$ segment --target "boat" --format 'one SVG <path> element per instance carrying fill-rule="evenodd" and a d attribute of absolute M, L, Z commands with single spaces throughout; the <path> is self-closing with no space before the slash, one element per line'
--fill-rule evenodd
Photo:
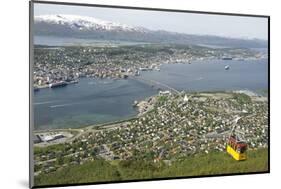
<path fill-rule="evenodd" d="M 133 107 L 137 107 L 138 105 L 138 101 L 136 99 L 133 104 Z"/>
<path fill-rule="evenodd" d="M 222 60 L 232 60 L 234 58 L 230 57 L 222 57 Z"/>
<path fill-rule="evenodd" d="M 230 68 L 229 64 L 228 66 L 227 64 L 225 67 L 225 70 L 229 70 Z"/>
<path fill-rule="evenodd" d="M 143 67 L 139 68 L 140 71 L 148 71 L 148 68 L 143 68 L 145 67 L 141 68 Z"/>
<path fill-rule="evenodd" d="M 62 87 L 66 86 L 68 84 L 64 81 L 62 81 L 58 82 L 49 84 L 49 88 L 53 88 Z"/>
<path fill-rule="evenodd" d="M 142 67 L 138 69 L 141 71 L 151 71 L 153 69 L 151 68 L 146 67 Z"/>

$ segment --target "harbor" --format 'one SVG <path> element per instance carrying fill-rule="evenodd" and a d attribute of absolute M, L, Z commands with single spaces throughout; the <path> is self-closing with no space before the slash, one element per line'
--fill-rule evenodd
<path fill-rule="evenodd" d="M 77 128 L 89 125 L 116 121 L 138 115 L 137 109 L 133 107 L 135 100 L 139 102 L 162 91 L 168 90 L 176 94 L 182 91 L 190 92 L 203 91 L 219 91 L 242 90 L 255 91 L 267 88 L 267 59 L 259 60 L 244 61 L 230 60 L 225 61 L 221 60 L 205 61 L 195 61 L 191 64 L 164 64 L 160 67 L 161 71 L 140 71 L 140 76 L 130 76 L 126 79 L 110 79 L 88 78 L 81 78 L 78 83 L 57 88 L 44 88 L 34 93 L 35 123 L 35 129 Z M 225 71 L 224 65 L 230 65 L 231 69 Z"/>

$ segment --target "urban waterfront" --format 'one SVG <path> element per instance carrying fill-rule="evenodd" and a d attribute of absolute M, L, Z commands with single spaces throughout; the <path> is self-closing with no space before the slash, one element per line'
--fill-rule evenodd
<path fill-rule="evenodd" d="M 240 19 L 234 21 L 235 17 L 216 15 L 208 15 L 202 20 L 194 14 L 190 17 L 186 14 L 169 12 L 169 19 L 165 19 L 165 15 L 158 11 L 159 17 L 149 10 L 138 16 L 124 12 L 124 16 L 109 11 L 100 15 L 92 6 L 91 15 L 84 15 L 73 8 L 70 14 L 61 10 L 55 13 L 50 8 L 50 13 L 34 11 L 32 57 L 31 85 L 33 86 L 31 114 L 32 157 L 31 173 L 34 177 L 34 185 L 38 187 L 70 184 L 136 180 L 179 177 L 217 175 L 243 173 L 268 172 L 269 122 L 269 56 L 267 34 L 263 29 L 267 28 L 267 20 L 261 18 L 261 27 L 257 27 L 246 20 Z M 257 31 L 263 31 L 263 36 L 253 36 Z M 112 14 L 113 21 L 102 17 Z M 213 24 L 207 17 L 218 18 Z M 132 23 L 123 18 L 135 19 Z M 236 28 L 235 23 L 244 23 Z M 199 33 L 191 31 L 197 28 Z M 250 37 L 246 32 L 252 31 Z"/>
<path fill-rule="evenodd" d="M 260 59 L 258 60 L 245 60 L 241 61 L 233 60 L 213 60 L 195 61 L 190 64 L 163 64 L 160 71 L 142 71 L 138 77 L 130 77 L 126 79 L 110 79 L 88 78 L 81 78 L 79 83 L 69 85 L 65 87 L 52 89 L 50 88 L 42 89 L 34 94 L 35 129 L 73 128 L 81 127 L 125 119 L 136 116 L 139 111 L 133 105 L 134 101 L 139 101 L 156 94 L 161 90 L 167 90 L 167 88 L 157 85 L 153 83 L 141 80 L 142 79 L 157 81 L 172 87 L 180 91 L 192 92 L 197 91 L 219 91 L 248 90 L 256 92 L 268 88 L 267 76 L 268 70 L 268 64 L 267 59 Z M 225 65 L 230 65 L 229 71 L 224 69 Z"/>

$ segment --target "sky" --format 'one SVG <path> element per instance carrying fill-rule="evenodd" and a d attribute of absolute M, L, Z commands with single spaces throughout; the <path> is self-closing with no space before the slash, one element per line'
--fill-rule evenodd
<path fill-rule="evenodd" d="M 93 17 L 104 20 L 126 24 L 132 26 L 138 26 L 153 30 L 163 30 L 188 34 L 205 35 L 212 35 L 235 38 L 255 38 L 267 40 L 268 33 L 267 18 L 238 16 L 220 15 L 203 14 L 185 13 L 171 12 L 155 11 L 113 8 L 89 7 L 81 6 L 59 5 L 46 4 L 34 3 L 34 15 L 63 14 L 67 14 Z"/>

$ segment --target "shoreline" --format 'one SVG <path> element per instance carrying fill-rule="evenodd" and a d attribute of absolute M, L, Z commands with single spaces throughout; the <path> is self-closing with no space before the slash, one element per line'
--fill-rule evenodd
<path fill-rule="evenodd" d="M 113 127 L 117 124 L 121 124 L 130 121 L 137 119 L 150 112 L 151 108 L 146 111 L 141 112 L 140 109 L 139 104 L 142 103 L 147 103 L 149 100 L 156 99 L 154 98 L 160 95 L 158 94 L 145 98 L 137 103 L 136 108 L 138 108 L 138 113 L 134 116 L 127 118 L 119 120 L 102 123 L 98 124 L 94 124 L 81 126 L 74 128 L 64 128 L 44 129 L 35 129 L 33 130 L 33 134 L 40 133 L 61 132 L 70 131 L 89 130 L 89 129 L 94 130 L 101 130 Z M 206 91 L 188 92 L 187 94 L 195 95 L 198 94 L 211 94 L 228 93 L 232 93 L 243 94 L 247 95 L 253 99 L 255 99 L 268 100 L 268 96 L 262 96 L 259 94 L 250 90 L 246 89 L 242 90 L 235 90 L 215 91 Z M 263 89 L 262 89 L 260 90 L 265 90 Z M 131 105 L 134 106 L 134 104 Z"/>
<path fill-rule="evenodd" d="M 40 89 L 53 88 L 48 85 L 40 85 L 42 86 L 35 85 L 37 86 L 33 85 L 34 90 L 35 88 Z M 68 85 L 70 85 L 79 83 L 79 80 L 75 80 L 71 81 L 65 83 Z"/>
<path fill-rule="evenodd" d="M 108 162 L 112 160 L 126 160 L 130 159 L 134 160 L 139 158 L 154 162 L 161 160 L 166 160 L 169 162 L 186 157 L 194 157 L 201 154 L 211 154 L 214 152 L 224 152 L 228 136 L 232 131 L 234 121 L 239 117 L 240 122 L 238 123 L 237 132 L 242 133 L 241 137 L 247 141 L 247 147 L 249 151 L 268 147 L 268 98 L 259 96 L 246 90 L 234 91 L 198 92 L 191 93 L 183 92 L 173 94 L 171 93 L 163 93 L 153 96 L 155 100 L 151 100 L 152 96 L 142 101 L 152 106 L 151 111 L 148 111 L 138 117 L 130 117 L 130 119 L 124 119 L 113 122 L 91 125 L 77 129 L 65 129 L 47 130 L 34 132 L 34 145 L 37 174 L 44 174 L 40 171 L 57 171 L 61 165 L 83 164 L 98 158 Z M 63 154 L 63 162 L 57 165 L 57 158 Z M 55 167 L 51 170 L 43 167 L 46 165 Z M 150 156 L 153 151 L 156 155 Z"/>
<path fill-rule="evenodd" d="M 238 58 L 234 58 L 230 60 L 223 60 L 222 58 L 212 57 L 208 57 L 208 58 L 199 59 L 201 58 L 190 59 L 176 60 L 171 61 L 157 62 L 157 68 L 152 68 L 145 71 L 161 71 L 156 69 L 158 69 L 162 66 L 164 65 L 183 64 L 193 64 L 193 63 L 197 64 L 206 63 L 210 63 L 207 61 L 244 61 L 256 61 L 265 59 L 268 60 L 267 58 L 257 57 L 253 57 L 240 59 Z M 98 79 L 102 80 L 103 79 L 110 79 L 114 80 L 119 79 L 126 79 L 130 77 L 134 76 L 134 73 L 126 73 L 128 72 L 120 74 L 123 76 L 119 77 L 102 77 L 90 76 L 86 76 L 86 78 Z M 34 85 L 33 83 L 33 88 L 43 89 L 48 88 L 50 88 L 49 85 Z M 80 77 L 79 76 L 78 81 L 74 80 L 69 82 L 66 82 L 68 86 L 70 84 L 75 84 L 79 83 L 79 79 L 81 79 L 84 77 Z M 141 71 L 141 68 L 139 68 L 139 71 Z"/>
<path fill-rule="evenodd" d="M 122 123 L 124 122 L 133 120 L 139 118 L 136 116 L 132 117 L 126 119 L 123 119 L 115 121 L 109 122 L 98 124 L 93 124 L 85 126 L 86 125 L 74 128 L 62 128 L 46 129 L 36 129 L 32 132 L 35 133 L 51 132 L 66 131 L 71 131 L 87 129 L 93 128 L 92 129 L 95 127 L 95 128 L 98 127 L 97 131 L 98 129 L 99 131 L 99 127 L 105 127 L 111 125 Z"/>

